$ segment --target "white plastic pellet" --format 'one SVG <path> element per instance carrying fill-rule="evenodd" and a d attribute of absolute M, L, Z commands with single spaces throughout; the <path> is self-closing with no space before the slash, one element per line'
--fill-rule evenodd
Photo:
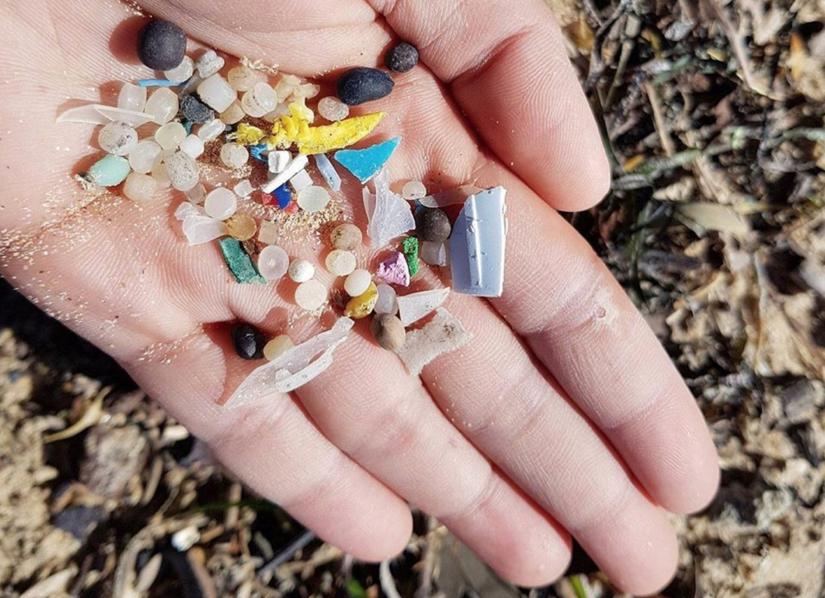
<path fill-rule="evenodd" d="M 204 208 L 206 215 L 218 220 L 225 220 L 232 216 L 237 210 L 237 196 L 230 190 L 224 187 L 218 187 L 207 193 L 204 203 Z"/>
<path fill-rule="evenodd" d="M 185 56 L 181 63 L 176 67 L 170 70 L 164 71 L 164 75 L 168 81 L 181 82 L 186 81 L 192 77 L 194 73 L 194 62 L 189 56 Z"/>
<path fill-rule="evenodd" d="M 268 281 L 277 281 L 286 274 L 289 267 L 289 258 L 286 252 L 280 247 L 276 245 L 269 245 L 261 250 L 258 257 L 257 264 L 259 273 Z"/>
<path fill-rule="evenodd" d="M 297 283 L 303 283 L 313 278 L 315 274 L 315 268 L 313 264 L 307 260 L 298 258 L 292 261 L 288 268 L 288 272 L 290 279 Z"/>
<path fill-rule="evenodd" d="M 291 153 L 286 150 L 277 150 L 275 151 L 270 151 L 267 157 L 268 159 L 268 168 L 270 172 L 277 174 L 282 173 L 291 160 Z"/>
<path fill-rule="evenodd" d="M 236 184 L 233 188 L 233 190 L 238 197 L 242 198 L 246 198 L 250 196 L 253 192 L 254 188 L 249 179 L 243 179 Z"/>
<path fill-rule="evenodd" d="M 218 117 L 202 125 L 197 132 L 198 137 L 205 142 L 211 141 L 223 133 L 226 128 L 226 126 Z"/>
<path fill-rule="evenodd" d="M 253 88 L 255 84 L 261 81 L 261 73 L 242 65 L 231 68 L 227 74 L 227 81 L 234 89 L 240 92 L 245 92 Z"/>
<path fill-rule="evenodd" d="M 330 252 L 327 256 L 325 260 L 326 269 L 331 273 L 337 276 L 346 276 L 352 273 L 355 269 L 357 264 L 355 255 L 351 251 L 339 250 L 337 249 Z"/>
<path fill-rule="evenodd" d="M 298 193 L 302 190 L 312 185 L 313 182 L 310 176 L 306 170 L 301 170 L 294 176 L 289 180 L 290 184 L 295 192 Z"/>
<path fill-rule="evenodd" d="M 158 88 L 149 96 L 143 112 L 152 115 L 154 123 L 161 125 L 170 121 L 177 115 L 179 108 L 178 94 L 167 88 Z"/>
<path fill-rule="evenodd" d="M 330 196 L 328 191 L 321 186 L 311 185 L 304 188 L 298 193 L 297 200 L 299 207 L 306 211 L 311 213 L 321 211 L 326 207 L 330 200 Z"/>
<path fill-rule="evenodd" d="M 323 284 L 316 280 L 309 280 L 298 285 L 295 292 L 295 301 L 298 306 L 308 311 L 314 311 L 321 307 L 326 302 L 327 294 L 327 289 Z"/>
<path fill-rule="evenodd" d="M 349 114 L 349 106 L 333 96 L 328 96 L 323 98 L 318 102 L 317 109 L 320 116 L 329 121 L 334 122 L 345 119 Z"/>
<path fill-rule="evenodd" d="M 364 293 L 368 289 L 372 279 L 370 272 L 364 269 L 356 269 L 348 275 L 345 280 L 344 287 L 345 291 L 352 297 L 356 297 Z"/>
<path fill-rule="evenodd" d="M 187 136 L 186 130 L 180 122 L 170 122 L 163 125 L 156 130 L 154 137 L 155 141 L 165 150 L 173 150 L 178 148 Z"/>
<path fill-rule="evenodd" d="M 235 169 L 240 168 L 246 164 L 249 158 L 249 153 L 245 146 L 235 143 L 225 143 L 221 148 L 220 155 L 222 163 L 230 168 Z"/>
<path fill-rule="evenodd" d="M 223 68 L 225 61 L 222 57 L 218 56 L 214 50 L 206 50 L 197 60 L 195 64 L 199 76 L 205 79 L 217 73 Z"/>
<path fill-rule="evenodd" d="M 136 202 L 146 202 L 151 200 L 157 190 L 158 185 L 155 179 L 151 175 L 132 172 L 126 178 L 123 189 L 124 196 Z"/>
<path fill-rule="evenodd" d="M 163 149 L 153 140 L 144 139 L 138 142 L 129 154 L 129 160 L 130 166 L 134 172 L 145 174 L 151 171 L 156 159 Z"/>
<path fill-rule="evenodd" d="M 123 109 L 139 112 L 143 111 L 147 101 L 147 89 L 125 81 L 119 92 L 117 106 Z"/>
<path fill-rule="evenodd" d="M 428 194 L 425 186 L 421 181 L 413 180 L 406 183 L 403 187 L 401 193 L 402 197 L 407 200 L 415 200 L 423 198 Z"/>
<path fill-rule="evenodd" d="M 138 145 L 138 136 L 136 130 L 127 124 L 119 121 L 115 121 L 109 123 L 102 128 L 98 135 L 98 143 L 101 149 L 111 154 L 119 156 L 126 156 Z"/>
<path fill-rule="evenodd" d="M 163 159 L 166 172 L 172 187 L 181 191 L 188 191 L 197 185 L 199 181 L 199 168 L 197 163 L 191 156 L 179 151 Z"/>
<path fill-rule="evenodd" d="M 180 150 L 186 153 L 192 157 L 197 158 L 203 154 L 204 150 L 204 141 L 194 134 L 189 134 L 180 145 Z"/>
<path fill-rule="evenodd" d="M 203 80 L 198 86 L 197 89 L 198 94 L 202 101 L 215 110 L 219 112 L 223 112 L 230 107 L 237 97 L 237 92 L 229 85 L 225 79 L 218 74 L 214 74 Z"/>

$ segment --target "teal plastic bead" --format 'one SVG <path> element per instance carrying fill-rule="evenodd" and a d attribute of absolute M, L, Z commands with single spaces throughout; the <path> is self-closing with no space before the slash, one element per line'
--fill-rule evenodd
<path fill-rule="evenodd" d="M 87 174 L 88 179 L 96 185 L 103 187 L 110 187 L 115 186 L 123 182 L 129 174 L 131 170 L 128 160 L 124 157 L 107 154 L 93 165 L 89 170 Z"/>

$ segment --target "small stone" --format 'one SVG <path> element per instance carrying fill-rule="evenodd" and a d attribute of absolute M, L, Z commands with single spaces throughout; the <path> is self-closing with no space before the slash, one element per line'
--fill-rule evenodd
<path fill-rule="evenodd" d="M 422 241 L 420 248 L 420 256 L 421 260 L 430 265 L 437 266 L 446 266 L 447 262 L 446 244 L 426 241 Z"/>
<path fill-rule="evenodd" d="M 397 313 L 398 309 L 397 302 L 397 295 L 395 289 L 391 286 L 385 283 L 377 284 L 378 297 L 374 309 L 375 313 L 380 314 L 389 314 L 393 315 Z"/>
<path fill-rule="evenodd" d="M 295 345 L 289 336 L 283 334 L 272 339 L 263 347 L 263 356 L 269 361 L 273 361 L 282 355 Z"/>
<path fill-rule="evenodd" d="M 333 247 L 337 249 L 352 251 L 361 245 L 363 238 L 362 232 L 356 225 L 349 223 L 344 223 L 335 227 L 330 234 L 330 241 Z"/>
<path fill-rule="evenodd" d="M 272 221 L 264 220 L 259 223 L 258 240 L 259 242 L 267 245 L 272 245 L 276 243 L 279 237 L 279 232 L 278 225 Z"/>
<path fill-rule="evenodd" d="M 297 283 L 302 283 L 308 281 L 314 277 L 315 273 L 315 268 L 313 264 L 307 260 L 298 258 L 292 261 L 288 268 L 288 272 L 290 279 Z"/>
<path fill-rule="evenodd" d="M 376 285 L 370 282 L 364 292 L 350 299 L 347 303 L 344 312 L 346 316 L 355 319 L 361 319 L 368 316 L 372 312 L 377 301 L 378 294 Z"/>
<path fill-rule="evenodd" d="M 124 157 L 108 154 L 92 165 L 87 174 L 87 178 L 97 186 L 106 187 L 116 186 L 125 180 L 131 170 L 128 161 Z"/>
<path fill-rule="evenodd" d="M 218 243 L 225 260 L 236 281 L 243 284 L 248 283 L 265 283 L 266 281 L 257 271 L 250 257 L 238 240 L 230 237 L 223 237 Z"/>
<path fill-rule="evenodd" d="M 311 213 L 320 211 L 324 209 L 331 199 L 328 191 L 321 186 L 311 185 L 304 188 L 298 193 L 297 200 L 298 205 L 304 210 Z"/>
<path fill-rule="evenodd" d="M 199 181 L 199 168 L 197 163 L 192 157 L 185 153 L 179 151 L 164 159 L 165 169 L 171 185 L 176 189 L 183 191 L 188 191 L 197 185 Z"/>
<path fill-rule="evenodd" d="M 355 270 L 357 263 L 355 255 L 349 251 L 341 250 L 336 249 L 330 252 L 325 259 L 325 264 L 328 271 L 337 276 L 346 276 L 350 274 Z"/>
<path fill-rule="evenodd" d="M 366 291 L 372 283 L 372 278 L 370 272 L 364 269 L 357 269 L 350 273 L 347 277 L 344 284 L 345 291 L 352 297 L 357 297 Z"/>
<path fill-rule="evenodd" d="M 198 95 L 203 102 L 218 112 L 222 112 L 230 107 L 233 102 L 237 99 L 237 93 L 227 82 L 223 77 L 218 74 L 215 74 L 205 79 L 198 85 L 197 90 Z"/>
<path fill-rule="evenodd" d="M 349 116 L 349 106 L 333 96 L 328 96 L 319 100 L 317 107 L 318 112 L 321 117 L 331 122 L 341 121 Z"/>
<path fill-rule="evenodd" d="M 203 140 L 194 134 L 189 134 L 180 145 L 180 150 L 185 153 L 196 159 L 202 155 L 205 149 Z"/>
<path fill-rule="evenodd" d="M 225 220 L 234 214 L 237 209 L 237 196 L 230 190 L 224 187 L 217 187 L 208 193 L 204 202 L 204 208 L 207 215 L 212 218 L 219 220 Z"/>
<path fill-rule="evenodd" d="M 221 57 L 213 50 L 210 49 L 205 52 L 199 57 L 195 63 L 195 67 L 197 70 L 200 77 L 205 79 L 219 72 L 225 64 L 225 60 Z"/>
<path fill-rule="evenodd" d="M 340 100 L 346 104 L 351 106 L 382 98 L 390 94 L 394 85 L 392 78 L 385 72 L 374 68 L 362 67 L 356 67 L 346 72 L 339 80 L 337 86 L 337 94 Z"/>
<path fill-rule="evenodd" d="M 376 273 L 376 277 L 390 284 L 402 286 L 409 286 L 411 275 L 408 264 L 404 254 L 396 251 L 388 258 L 382 261 L 378 266 Z"/>
<path fill-rule="evenodd" d="M 240 324 L 232 327 L 232 339 L 236 352 L 241 358 L 249 360 L 263 358 L 263 349 L 266 341 L 264 335 L 256 328 L 249 324 Z"/>
<path fill-rule="evenodd" d="M 257 83 L 261 81 L 261 76 L 259 72 L 242 65 L 239 65 L 229 70 L 227 74 L 227 81 L 234 89 L 240 92 L 246 92 L 253 88 Z"/>
<path fill-rule="evenodd" d="M 299 194 L 304 189 L 312 185 L 313 183 L 312 179 L 309 174 L 306 170 L 301 170 L 294 176 L 290 179 L 289 183 L 292 188 L 294 192 Z"/>
<path fill-rule="evenodd" d="M 290 152 L 285 150 L 277 150 L 271 151 L 267 154 L 268 167 L 269 172 L 276 174 L 283 172 L 292 158 Z"/>
<path fill-rule="evenodd" d="M 198 137 L 207 142 L 217 138 L 219 136 L 225 131 L 226 125 L 218 118 L 212 119 L 214 120 L 209 121 L 201 126 L 197 133 Z"/>
<path fill-rule="evenodd" d="M 417 214 L 416 234 L 424 241 L 442 243 L 450 236 L 451 230 L 451 225 L 448 217 L 444 211 L 438 208 L 422 208 Z"/>
<path fill-rule="evenodd" d="M 133 172 L 126 177 L 123 192 L 124 196 L 136 202 L 146 202 L 151 200 L 157 190 L 157 183 L 154 178 L 149 175 Z"/>
<path fill-rule="evenodd" d="M 202 124 L 215 118 L 215 114 L 213 110 L 194 95 L 192 94 L 186 94 L 180 100 L 180 110 L 185 118 L 192 123 L 197 124 Z"/>
<path fill-rule="evenodd" d="M 415 237 L 407 237 L 402 243 L 402 251 L 408 265 L 410 277 L 414 277 L 418 272 L 420 267 L 419 260 L 419 240 Z"/>
<path fill-rule="evenodd" d="M 147 99 L 147 88 L 138 86 L 126 81 L 121 88 L 119 93 L 117 106 L 120 108 L 137 112 L 143 112 Z"/>
<path fill-rule="evenodd" d="M 345 149 L 335 152 L 334 159 L 363 183 L 373 178 L 383 167 L 392 155 L 401 141 L 401 137 L 395 137 L 362 149 Z"/>
<path fill-rule="evenodd" d="M 109 123 L 102 128 L 98 135 L 98 143 L 101 149 L 111 154 L 118 156 L 126 156 L 137 146 L 138 140 L 137 130 L 123 122 L 114 121 Z"/>
<path fill-rule="evenodd" d="M 129 154 L 129 163 L 133 171 L 143 174 L 149 173 L 151 171 L 156 159 L 163 149 L 153 140 L 140 140 Z"/>
<path fill-rule="evenodd" d="M 262 82 L 258 82 L 248 91 L 243 94 L 241 101 L 241 106 L 248 115 L 257 118 L 262 117 L 275 109 L 278 103 L 278 99 L 275 91 L 268 83 Z"/>
<path fill-rule="evenodd" d="M 298 306 L 308 311 L 314 311 L 321 307 L 326 302 L 327 296 L 327 289 L 323 284 L 316 280 L 309 280 L 298 285 L 295 292 L 295 301 Z"/>
<path fill-rule="evenodd" d="M 233 188 L 233 190 L 237 196 L 244 199 L 249 197 L 253 193 L 255 189 L 251 183 L 249 179 L 243 179 L 237 183 Z"/>
<path fill-rule="evenodd" d="M 246 241 L 253 238 L 257 230 L 257 225 L 255 219 L 244 213 L 236 213 L 224 221 L 228 235 L 240 241 Z"/>
<path fill-rule="evenodd" d="M 147 101 L 144 109 L 144 113 L 152 115 L 153 122 L 160 125 L 167 123 L 175 117 L 179 110 L 179 100 L 177 94 L 167 88 L 159 88 L 153 92 Z"/>
<path fill-rule="evenodd" d="M 257 264 L 259 273 L 268 281 L 273 282 L 281 279 L 287 273 L 289 266 L 289 258 L 285 250 L 276 245 L 269 245 L 261 250 L 258 256 Z"/>
<path fill-rule="evenodd" d="M 181 144 L 187 136 L 186 130 L 180 122 L 170 122 L 163 125 L 156 130 L 154 137 L 155 141 L 165 150 L 174 150 L 179 148 Z"/>
<path fill-rule="evenodd" d="M 425 186 L 420 180 L 413 180 L 406 183 L 402 188 L 401 195 L 405 200 L 415 200 L 423 198 L 428 194 Z"/>
<path fill-rule="evenodd" d="M 415 67 L 419 60 L 419 54 L 417 49 L 412 45 L 406 42 L 401 42 L 392 48 L 386 55 L 386 67 L 395 72 L 402 73 L 408 72 Z"/>
<path fill-rule="evenodd" d="M 243 146 L 236 143 L 226 143 L 221 147 L 220 156 L 221 160 L 228 168 L 237 169 L 242 167 L 248 162 L 249 156 L 248 150 Z"/>
<path fill-rule="evenodd" d="M 220 115 L 220 120 L 224 123 L 229 125 L 236 124 L 242 120 L 246 116 L 239 102 L 235 101 L 224 111 Z"/>
<path fill-rule="evenodd" d="M 184 59 L 186 47 L 186 35 L 180 27 L 168 21 L 154 19 L 149 22 L 140 32 L 138 43 L 138 56 L 143 64 L 154 70 L 168 70 L 176 68 Z"/>
<path fill-rule="evenodd" d="M 181 83 L 186 81 L 192 77 L 194 73 L 194 62 L 189 56 L 184 56 L 184 57 L 178 66 L 172 69 L 166 70 L 163 72 L 167 80 Z"/>
<path fill-rule="evenodd" d="M 387 314 L 378 314 L 373 317 L 370 327 L 373 336 L 380 346 L 385 349 L 390 351 L 394 351 L 402 347 L 406 339 L 406 331 L 404 326 L 398 318 L 393 315 Z"/>

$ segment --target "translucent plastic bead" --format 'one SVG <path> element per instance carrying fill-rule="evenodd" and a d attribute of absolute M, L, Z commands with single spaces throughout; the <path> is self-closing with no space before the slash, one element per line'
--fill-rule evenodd
<path fill-rule="evenodd" d="M 189 134 L 180 145 L 180 150 L 186 153 L 192 157 L 197 158 L 203 154 L 205 148 L 204 147 L 204 141 L 194 134 Z"/>
<path fill-rule="evenodd" d="M 144 110 L 145 113 L 152 115 L 154 123 L 161 125 L 167 123 L 175 117 L 179 109 L 179 103 L 178 96 L 171 90 L 167 88 L 158 88 L 151 94 L 146 103 Z"/>
<path fill-rule="evenodd" d="M 249 116 L 256 117 L 262 117 L 275 109 L 278 103 L 278 99 L 276 93 L 268 83 L 260 82 L 255 84 L 253 88 L 244 93 L 241 102 L 243 109 Z"/>
<path fill-rule="evenodd" d="M 222 57 L 218 56 L 214 50 L 207 50 L 196 61 L 195 66 L 200 77 L 205 79 L 217 73 L 223 68 L 225 61 Z"/>
<path fill-rule="evenodd" d="M 242 65 L 231 68 L 227 74 L 227 81 L 234 89 L 240 92 L 246 92 L 253 88 L 262 78 L 259 72 Z"/>
<path fill-rule="evenodd" d="M 364 269 L 357 269 L 350 273 L 347 277 L 344 284 L 345 291 L 352 297 L 357 297 L 366 291 L 370 286 L 372 279 L 370 272 Z"/>
<path fill-rule="evenodd" d="M 224 132 L 226 128 L 225 124 L 218 118 L 216 118 L 206 123 L 200 127 L 197 133 L 198 137 L 202 139 L 205 142 L 209 141 L 216 138 Z"/>
<path fill-rule="evenodd" d="M 273 361 L 279 357 L 289 349 L 293 347 L 294 344 L 290 337 L 286 335 L 280 335 L 267 342 L 263 349 L 263 356 L 269 361 Z"/>
<path fill-rule="evenodd" d="M 301 81 L 297 76 L 287 74 L 283 74 L 280 79 L 275 88 L 276 93 L 279 101 L 282 102 L 294 93 L 295 89 L 300 85 Z"/>
<path fill-rule="evenodd" d="M 348 251 L 342 250 L 332 250 L 327 256 L 325 260 L 326 269 L 331 273 L 337 276 L 346 276 L 352 273 L 356 267 L 356 258 L 354 254 Z"/>
<path fill-rule="evenodd" d="M 417 180 L 406 182 L 402 189 L 401 194 L 404 199 L 411 200 L 415 200 L 420 199 L 426 196 L 427 192 L 426 188 L 422 182 Z"/>
<path fill-rule="evenodd" d="M 309 280 L 298 285 L 295 292 L 295 301 L 298 306 L 308 311 L 314 311 L 321 307 L 326 302 L 327 294 L 327 289 L 323 284 L 316 280 Z"/>
<path fill-rule="evenodd" d="M 170 122 L 163 125 L 156 130 L 154 137 L 155 141 L 165 150 L 173 150 L 178 148 L 187 136 L 186 130 L 180 122 Z"/>
<path fill-rule="evenodd" d="M 124 183 L 123 192 L 126 197 L 137 202 L 145 202 L 151 200 L 157 190 L 158 186 L 157 181 L 150 175 L 133 172 L 129 174 Z"/>
<path fill-rule="evenodd" d="M 349 107 L 334 96 L 328 96 L 323 98 L 318 102 L 317 109 L 319 114 L 325 119 L 332 122 L 340 121 L 348 117 L 349 113 Z"/>
<path fill-rule="evenodd" d="M 243 146 L 236 143 L 225 143 L 221 148 L 220 157 L 223 164 L 230 168 L 235 169 L 240 168 L 247 163 L 249 156 L 248 150 Z"/>
<path fill-rule="evenodd" d="M 228 235 L 240 241 L 246 241 L 254 237 L 257 230 L 257 225 L 255 219 L 244 213 L 237 212 L 225 221 L 226 229 Z"/>
<path fill-rule="evenodd" d="M 190 57 L 185 56 L 181 63 L 173 69 L 164 71 L 164 75 L 168 81 L 181 82 L 186 81 L 192 77 L 194 73 L 194 62 Z"/>
<path fill-rule="evenodd" d="M 199 183 L 190 190 L 186 192 L 187 199 L 191 202 L 195 204 L 200 204 L 204 201 L 206 194 L 205 186 L 201 183 Z"/>
<path fill-rule="evenodd" d="M 445 266 L 447 263 L 447 255 L 446 244 L 442 242 L 437 242 L 423 241 L 420 248 L 420 257 L 426 264 L 437 266 Z"/>
<path fill-rule="evenodd" d="M 303 83 L 297 87 L 293 93 L 293 96 L 297 98 L 310 99 L 316 97 L 320 92 L 320 85 L 312 83 Z"/>
<path fill-rule="evenodd" d="M 199 181 L 199 170 L 198 165 L 192 157 L 182 152 L 178 151 L 165 159 L 165 165 L 171 186 L 181 191 L 188 191 L 197 185 Z"/>
<path fill-rule="evenodd" d="M 377 285 L 378 297 L 374 309 L 375 313 L 380 314 L 389 314 L 394 315 L 398 311 L 397 300 L 397 294 L 393 287 L 384 283 Z"/>
<path fill-rule="evenodd" d="M 269 245 L 261 250 L 258 257 L 257 264 L 259 273 L 268 281 L 276 281 L 282 278 L 286 274 L 289 267 L 289 258 L 286 252 L 280 247 L 276 245 Z"/>
<path fill-rule="evenodd" d="M 237 196 L 229 189 L 222 187 L 217 187 L 208 193 L 204 202 L 204 208 L 207 215 L 218 220 L 225 220 L 234 214 L 237 209 Z"/>
<path fill-rule="evenodd" d="M 303 283 L 313 278 L 315 274 L 315 268 L 312 263 L 304 259 L 295 259 L 290 264 L 288 268 L 288 273 L 291 280 L 298 283 Z"/>
<path fill-rule="evenodd" d="M 169 156 L 166 152 L 160 151 L 157 155 L 151 169 L 151 176 L 155 179 L 158 184 L 158 187 L 164 189 L 171 186 L 169 175 L 168 175 L 165 161 Z"/>
<path fill-rule="evenodd" d="M 337 249 L 352 250 L 358 247 L 362 243 L 363 237 L 361 230 L 355 225 L 351 223 L 342 223 L 334 228 L 330 234 L 330 241 L 333 247 Z"/>
<path fill-rule="evenodd" d="M 226 124 L 235 124 L 241 121 L 246 116 L 243 109 L 238 101 L 235 101 L 224 111 L 220 115 L 220 120 Z"/>
<path fill-rule="evenodd" d="M 227 82 L 223 77 L 217 74 L 204 79 L 197 88 L 198 95 L 203 102 L 218 112 L 222 112 L 229 108 L 233 102 L 237 99 L 237 93 Z"/>
<path fill-rule="evenodd" d="M 118 108 L 139 112 L 143 111 L 147 101 L 147 89 L 127 82 L 125 82 L 121 88 L 118 96 L 118 100 L 117 104 Z"/>
<path fill-rule="evenodd" d="M 233 192 L 241 198 L 248 198 L 252 194 L 255 189 L 249 179 L 243 179 L 236 184 L 233 188 Z"/>
<path fill-rule="evenodd" d="M 300 208 L 311 213 L 321 211 L 326 207 L 330 200 L 330 196 L 328 191 L 321 186 L 311 185 L 303 188 L 298 194 L 297 201 Z"/>
<path fill-rule="evenodd" d="M 137 130 L 123 122 L 114 121 L 109 123 L 102 128 L 98 135 L 98 143 L 101 149 L 111 154 L 119 156 L 126 156 L 137 146 L 138 140 Z"/>

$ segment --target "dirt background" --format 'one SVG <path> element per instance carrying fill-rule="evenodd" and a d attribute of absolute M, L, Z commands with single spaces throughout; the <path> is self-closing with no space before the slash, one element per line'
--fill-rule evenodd
<path fill-rule="evenodd" d="M 596 209 L 570 218 L 599 252 L 640 307 L 688 381 L 711 426 L 723 467 L 722 487 L 716 501 L 702 514 L 673 520 L 681 533 L 681 569 L 665 596 L 815 597 L 825 595 L 824 481 L 825 471 L 825 155 L 825 1 L 697 0 L 548 0 L 568 35 L 569 49 L 603 130 L 614 171 L 613 193 Z M 211 460 L 207 450 L 138 390 L 113 361 L 28 304 L 4 283 L 0 284 L 0 596 L 238 596 L 430 596 L 612 596 L 615 592 L 584 554 L 577 552 L 569 576 L 552 587 L 526 592 L 500 582 L 434 520 L 418 514 L 415 534 L 402 557 L 380 566 L 364 566 L 319 541 L 273 505 L 248 492 Z"/>

